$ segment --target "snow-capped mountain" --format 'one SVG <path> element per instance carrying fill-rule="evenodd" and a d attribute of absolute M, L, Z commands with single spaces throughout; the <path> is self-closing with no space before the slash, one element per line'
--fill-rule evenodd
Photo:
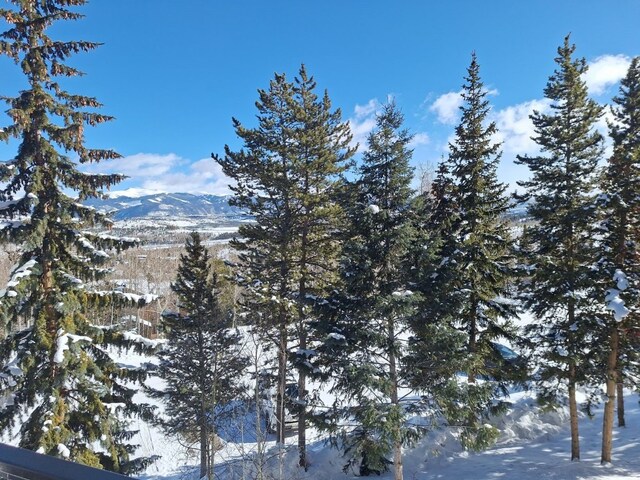
<path fill-rule="evenodd" d="M 92 199 L 85 201 L 85 205 L 92 206 L 100 211 L 113 212 L 114 220 L 124 220 L 148 217 L 187 217 L 198 216 L 219 217 L 223 219 L 238 219 L 242 217 L 242 212 L 235 207 L 229 206 L 228 201 L 229 196 L 220 196 L 205 194 L 173 193 L 156 193 L 137 197 L 122 195 L 118 195 L 104 200 Z"/>

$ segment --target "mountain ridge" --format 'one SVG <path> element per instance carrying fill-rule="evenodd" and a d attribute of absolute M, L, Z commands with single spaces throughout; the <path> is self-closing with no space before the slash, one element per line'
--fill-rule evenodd
<path fill-rule="evenodd" d="M 89 199 L 85 201 L 85 205 L 93 207 L 99 211 L 112 213 L 114 220 L 126 220 L 138 218 L 144 218 L 193 217 L 197 216 L 218 217 L 229 219 L 240 219 L 245 217 L 243 213 L 239 208 L 228 205 L 229 195 L 222 195 L 181 193 L 157 193 L 138 196 L 129 196 L 119 193 L 118 195 L 104 199 Z"/>

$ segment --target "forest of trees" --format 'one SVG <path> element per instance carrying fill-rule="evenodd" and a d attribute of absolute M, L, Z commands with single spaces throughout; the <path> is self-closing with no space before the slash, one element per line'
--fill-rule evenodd
<path fill-rule="evenodd" d="M 473 54 L 463 80 L 461 117 L 429 188 L 414 192 L 411 139 L 399 107 L 391 99 L 378 111 L 375 127 L 357 153 L 348 124 L 303 65 L 295 77 L 277 73 L 267 88 L 258 90 L 256 126 L 232 120 L 243 147 L 213 156 L 233 183 L 231 201 L 252 217 L 229 243 L 237 259 L 227 266 L 212 261 L 197 232 L 188 237 L 172 289 L 178 299 L 178 311 L 164 315 L 166 346 L 159 351 L 114 326 L 96 325 L 87 311 L 146 300 L 96 288 L 116 254 L 137 242 L 109 235 L 110 218 L 82 204 L 122 180 L 122 175 L 84 174 L 78 165 L 120 157 L 115 151 L 86 147 L 83 129 L 112 119 L 94 111 L 101 106 L 96 99 L 67 92 L 58 79 L 82 74 L 64 61 L 73 54 L 97 48 L 97 43 L 50 39 L 46 29 L 56 22 L 80 18 L 69 8 L 84 4 L 84 0 L 25 0 L 0 14 L 11 27 L 0 36 L 0 53 L 16 61 L 29 85 L 13 97 L 5 97 L 11 123 L 0 130 L 0 139 L 20 141 L 16 157 L 0 164 L 0 242 L 17 246 L 20 257 L 0 298 L 4 337 L 0 343 L 0 431 L 19 428 L 20 447 L 127 474 L 141 470 L 154 459 L 135 457 L 131 419 L 158 421 L 169 434 L 190 433 L 198 439 L 202 478 L 213 478 L 216 427 L 225 405 L 237 401 L 258 403 L 252 388 L 274 387 L 275 438 L 279 454 L 284 453 L 287 410 L 296 410 L 299 467 L 309 468 L 306 431 L 313 424 L 344 454 L 346 466 L 365 476 L 392 468 L 396 480 L 403 479 L 403 452 L 432 428 L 451 428 L 465 449 L 478 450 L 494 443 L 500 432 L 486 420 L 505 411 L 508 386 L 518 383 L 535 390 L 544 406 L 569 405 L 572 460 L 580 460 L 578 410 L 604 402 L 601 462 L 611 463 L 614 423 L 624 427 L 623 387 L 637 388 L 640 323 L 640 58 L 634 58 L 611 106 L 598 105 L 588 94 L 584 78 L 587 66 L 567 36 L 557 51 L 556 66 L 544 88 L 550 111 L 532 113 L 539 154 L 516 157 L 531 173 L 513 198 L 496 178 L 501 153 L 477 56 Z M 239 318 L 273 352 L 267 369 L 248 381 L 250 359 L 240 354 Z M 167 388 L 149 393 L 168 402 L 166 418 L 156 419 L 152 407 L 132 400 L 149 373 L 165 379 Z M 109 349 L 127 347 L 158 356 L 160 363 L 155 371 L 127 368 L 113 360 Z M 605 158 L 604 137 L 595 127 L 607 107 L 614 115 L 608 127 L 613 152 Z M 518 202 L 527 204 L 527 228 L 514 228 L 505 215 Z M 311 385 L 326 384 L 336 403 L 321 407 Z M 518 347 L 519 362 L 509 361 L 498 351 L 501 340 Z M 514 321 L 526 310 L 536 320 L 520 332 Z M 230 304 L 219 299 L 230 281 L 238 293 Z M 422 423 L 408 421 L 419 414 L 438 421 Z M 578 404 L 577 390 L 588 393 L 587 405 Z"/>

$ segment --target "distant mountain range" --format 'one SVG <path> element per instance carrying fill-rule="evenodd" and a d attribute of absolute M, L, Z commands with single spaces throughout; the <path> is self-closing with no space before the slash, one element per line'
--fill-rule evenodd
<path fill-rule="evenodd" d="M 243 217 L 242 213 L 238 208 L 229 206 L 228 201 L 229 196 L 220 196 L 205 194 L 173 193 L 157 193 L 137 197 L 121 195 L 102 200 L 98 199 L 92 199 L 85 201 L 85 205 L 91 206 L 102 212 L 112 212 L 114 220 L 127 220 L 139 218 L 149 218 L 192 217 L 196 216 L 219 217 L 223 219 L 239 219 Z"/>
<path fill-rule="evenodd" d="M 216 218 L 222 221 L 229 220 L 240 220 L 246 218 L 242 211 L 236 207 L 229 206 L 228 202 L 229 196 L 221 196 L 206 194 L 174 193 L 155 193 L 139 196 L 129 196 L 125 194 L 118 194 L 105 200 L 93 199 L 87 200 L 85 204 L 104 212 L 112 212 L 114 220 L 128 220 L 144 218 L 153 218 L 165 220 L 178 217 L 205 217 Z M 527 204 L 514 206 L 508 213 L 508 217 L 518 219 L 525 217 Z"/>

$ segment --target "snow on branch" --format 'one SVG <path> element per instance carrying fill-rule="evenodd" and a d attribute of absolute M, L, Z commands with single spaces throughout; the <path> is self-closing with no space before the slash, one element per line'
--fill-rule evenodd
<path fill-rule="evenodd" d="M 615 320 L 618 322 L 622 321 L 630 312 L 628 308 L 626 308 L 624 300 L 620 297 L 620 293 L 627 289 L 629 285 L 628 280 L 624 272 L 619 269 L 614 272 L 613 280 L 616 284 L 617 288 L 608 289 L 605 298 L 606 309 L 613 311 Z"/>
<path fill-rule="evenodd" d="M 13 288 L 19 285 L 22 279 L 31 275 L 32 273 L 32 269 L 37 263 L 35 259 L 31 259 L 19 267 L 14 269 L 8 282 L 5 289 L 0 290 L 0 298 L 5 297 L 17 297 L 17 292 Z"/>
<path fill-rule="evenodd" d="M 68 343 L 70 339 L 74 343 L 80 341 L 84 341 L 92 343 L 92 339 L 86 336 L 82 336 L 66 333 L 62 329 L 58 329 L 58 336 L 56 342 L 57 347 L 56 352 L 54 356 L 54 362 L 59 364 L 63 362 L 64 358 L 64 352 L 69 349 Z"/>

